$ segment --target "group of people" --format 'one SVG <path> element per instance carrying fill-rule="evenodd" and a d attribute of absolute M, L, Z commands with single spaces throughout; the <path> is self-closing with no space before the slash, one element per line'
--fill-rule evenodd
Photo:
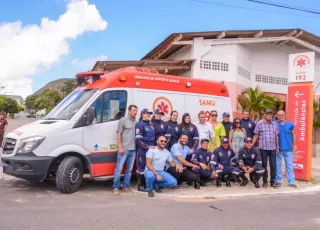
<path fill-rule="evenodd" d="M 231 181 L 245 187 L 249 182 L 246 176 L 247 173 L 256 188 L 260 188 L 259 181 L 263 176 L 263 187 L 268 188 L 268 177 L 267 164 L 269 160 L 271 174 L 270 186 L 276 188 L 281 187 L 282 175 L 282 158 L 284 157 L 286 165 L 286 175 L 289 186 L 296 188 L 293 167 L 293 153 L 296 149 L 296 141 L 294 129 L 294 124 L 286 120 L 285 112 L 281 110 L 277 112 L 277 120 L 273 120 L 273 113 L 272 109 L 266 109 L 262 120 L 256 123 L 250 119 L 248 111 L 243 111 L 242 118 L 235 118 L 231 123 L 230 114 L 226 112 L 222 114 L 223 122 L 217 122 L 218 114 L 216 110 L 211 111 L 211 120 L 207 122 L 205 112 L 198 113 L 198 122 L 192 123 L 189 113 L 183 114 L 181 125 L 177 122 L 179 115 L 177 111 L 170 112 L 170 121 L 166 122 L 161 119 L 164 114 L 159 108 L 152 112 L 147 109 L 141 109 L 140 118 L 137 123 L 136 118 L 139 108 L 135 105 L 129 105 L 128 110 L 128 116 L 121 118 L 118 125 L 117 135 L 118 149 L 117 163 L 114 175 L 113 194 L 120 194 L 120 174 L 125 163 L 126 168 L 123 186 L 123 192 L 132 192 L 130 187 L 131 173 L 135 160 L 138 185 L 138 191 L 148 192 L 149 197 L 154 197 L 154 190 L 160 193 L 164 187 L 171 187 L 175 189 L 180 189 L 180 185 L 185 182 L 197 189 L 207 186 L 208 181 L 216 181 L 216 186 L 220 188 L 223 181 L 227 187 L 231 187 Z"/>

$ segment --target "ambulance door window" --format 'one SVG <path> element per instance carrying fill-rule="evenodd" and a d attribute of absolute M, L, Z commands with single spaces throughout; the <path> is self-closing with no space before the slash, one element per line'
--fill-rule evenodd
<path fill-rule="evenodd" d="M 101 123 L 102 113 L 102 107 L 103 101 L 102 103 L 103 97 L 104 96 L 100 95 L 99 98 L 90 106 L 96 109 L 96 119 L 97 123 Z"/>
<path fill-rule="evenodd" d="M 126 109 L 127 103 L 127 93 L 126 91 L 122 91 L 118 90 L 120 91 L 108 91 L 103 94 L 102 122 L 114 121 L 119 119 L 125 116 Z"/>

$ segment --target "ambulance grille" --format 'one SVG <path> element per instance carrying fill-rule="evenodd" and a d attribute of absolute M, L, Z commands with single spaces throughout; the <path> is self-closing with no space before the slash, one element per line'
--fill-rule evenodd
<path fill-rule="evenodd" d="M 151 73 L 158 74 L 157 70 L 153 69 L 139 67 L 135 67 L 138 72 Z"/>
<path fill-rule="evenodd" d="M 5 138 L 3 145 L 3 149 L 2 153 L 5 154 L 12 154 L 14 150 L 16 144 L 16 140 L 14 139 L 9 138 Z"/>

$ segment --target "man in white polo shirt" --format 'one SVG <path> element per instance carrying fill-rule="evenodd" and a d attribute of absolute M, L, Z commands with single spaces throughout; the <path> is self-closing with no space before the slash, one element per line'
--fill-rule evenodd
<path fill-rule="evenodd" d="M 206 139 L 211 139 L 213 143 L 215 149 L 216 147 L 216 143 L 212 125 L 206 122 L 206 117 L 204 112 L 203 111 L 199 113 L 198 116 L 199 121 L 198 121 L 193 124 L 197 127 L 199 135 L 199 140 Z M 198 148 L 200 148 L 200 141 L 199 144 Z"/>

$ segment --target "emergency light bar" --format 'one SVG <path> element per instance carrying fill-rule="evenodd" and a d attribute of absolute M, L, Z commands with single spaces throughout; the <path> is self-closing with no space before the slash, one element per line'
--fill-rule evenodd
<path fill-rule="evenodd" d="M 76 75 L 77 82 L 78 86 L 80 86 L 88 84 L 92 84 L 96 82 L 97 80 L 101 79 L 101 75 L 103 75 L 107 72 L 99 71 L 90 71 L 88 72 L 81 72 Z"/>

